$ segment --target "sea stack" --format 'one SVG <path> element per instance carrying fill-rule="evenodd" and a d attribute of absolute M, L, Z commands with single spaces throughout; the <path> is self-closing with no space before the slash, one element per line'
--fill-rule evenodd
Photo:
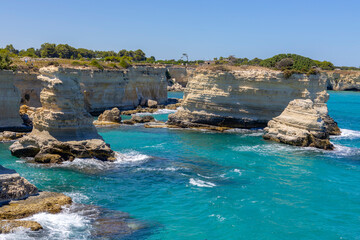
<path fill-rule="evenodd" d="M 0 131 L 29 131 L 32 129 L 23 125 L 23 121 L 19 115 L 20 103 L 21 99 L 20 92 L 14 85 L 14 80 L 15 76 L 13 71 L 5 70 L 0 70 L 0 80 L 1 84 L 0 91 L 0 112 L 1 110 L 0 119 Z"/>
<path fill-rule="evenodd" d="M 72 71 L 60 67 L 50 66 L 41 69 L 38 77 L 44 85 L 40 95 L 40 99 L 42 107 L 37 109 L 33 117 L 33 130 L 29 135 L 20 139 L 10 146 L 11 153 L 15 156 L 20 157 L 35 157 L 35 161 L 45 163 L 72 160 L 77 157 L 80 158 L 96 158 L 100 160 L 107 160 L 111 161 L 115 160 L 114 153 L 98 133 L 92 122 L 92 118 L 85 108 L 84 103 L 84 97 L 80 88 L 78 77 L 78 71 Z"/>
<path fill-rule="evenodd" d="M 168 124 L 175 125 L 182 127 L 204 127 L 208 125 L 222 127 L 245 128 L 259 128 L 266 127 L 267 123 L 273 118 L 281 114 L 289 103 L 291 101 L 295 99 L 309 99 L 317 103 L 326 103 L 327 99 L 326 86 L 326 76 L 319 74 L 314 75 L 298 74 L 293 74 L 287 78 L 281 71 L 258 67 L 211 66 L 209 67 L 199 67 L 192 75 L 187 85 L 183 102 L 181 107 L 176 113 L 169 116 Z"/>
<path fill-rule="evenodd" d="M 265 128 L 265 133 L 263 137 L 265 139 L 292 145 L 306 147 L 314 147 L 327 150 L 331 150 L 334 148 L 329 139 L 329 133 L 326 127 L 326 123 L 323 119 L 327 114 L 327 109 L 326 105 L 317 106 L 311 99 L 295 99 L 289 103 L 289 104 L 279 116 L 274 118 L 268 123 L 268 127 Z"/>

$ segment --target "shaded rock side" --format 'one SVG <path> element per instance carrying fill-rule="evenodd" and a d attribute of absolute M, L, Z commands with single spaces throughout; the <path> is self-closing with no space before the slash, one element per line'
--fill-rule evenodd
<path fill-rule="evenodd" d="M 25 178 L 21 177 L 15 170 L 5 168 L 0 165 L 0 205 L 8 202 L 12 200 L 18 200 L 26 198 L 32 195 L 34 195 L 38 193 L 38 189 L 32 184 L 28 182 Z"/>
<path fill-rule="evenodd" d="M 21 99 L 19 90 L 14 86 L 15 75 L 12 71 L 4 70 L 0 70 L 0 112 L 1 110 L 0 119 L 0 131 L 8 130 L 9 131 L 28 131 L 32 129 L 24 125 L 22 120 L 19 114 L 20 102 Z"/>
<path fill-rule="evenodd" d="M 322 111 L 318 109 L 316 105 L 309 99 L 298 99 L 291 101 L 284 111 L 277 117 L 270 121 L 265 129 L 265 133 L 262 137 L 265 139 L 292 145 L 306 147 L 314 147 L 332 151 L 333 147 L 329 140 L 329 134 L 327 131 L 326 125 L 323 119 Z"/>
<path fill-rule="evenodd" d="M 67 69 L 51 66 L 40 69 L 41 74 L 39 77 L 43 84 L 43 89 L 41 92 L 41 101 L 42 107 L 37 108 L 33 116 L 33 129 L 31 133 L 15 142 L 10 148 L 13 155 L 19 157 L 34 157 L 38 155 L 35 159 L 40 159 L 39 154 L 43 160 L 47 156 L 54 160 L 53 156 L 46 154 L 57 154 L 62 157 L 58 161 L 71 160 L 77 157 L 83 158 L 88 157 L 97 158 L 101 160 L 115 160 L 114 153 L 98 133 L 92 122 L 92 118 L 89 113 L 85 110 L 84 103 L 84 97 L 81 93 L 80 87 L 77 81 L 78 71 L 71 72 Z"/>
<path fill-rule="evenodd" d="M 351 71 L 341 70 L 337 70 L 335 71 L 327 71 L 323 73 L 327 78 L 327 88 L 331 90 L 342 91 L 360 91 L 360 71 Z"/>
<path fill-rule="evenodd" d="M 280 114 L 293 99 L 310 99 L 317 103 L 325 103 L 328 99 L 328 95 L 326 91 L 326 77 L 320 74 L 316 75 L 294 74 L 287 79 L 280 71 L 257 67 L 250 68 L 238 68 L 226 71 L 200 68 L 194 72 L 188 82 L 182 106 L 176 113 L 169 116 L 169 124 L 185 127 L 208 125 L 227 127 L 252 128 L 265 127 L 270 120 Z"/>

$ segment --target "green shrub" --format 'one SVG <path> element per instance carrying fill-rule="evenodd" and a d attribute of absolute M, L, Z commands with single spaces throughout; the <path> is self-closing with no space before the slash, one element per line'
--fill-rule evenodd
<path fill-rule="evenodd" d="M 319 71 L 315 68 L 313 68 L 311 69 L 307 72 L 308 77 L 310 75 L 315 75 L 319 73 Z"/>
<path fill-rule="evenodd" d="M 71 65 L 76 66 L 83 66 L 83 64 L 81 62 L 77 61 L 72 61 Z"/>
<path fill-rule="evenodd" d="M 15 66 L 11 66 L 12 62 L 13 63 L 8 54 L 4 53 L 1 53 L 0 56 L 0 70 L 15 70 L 16 67 Z"/>
<path fill-rule="evenodd" d="M 129 63 L 124 59 L 122 59 L 119 64 L 121 67 L 126 69 L 130 67 L 132 65 Z"/>
<path fill-rule="evenodd" d="M 94 60 L 91 61 L 89 65 L 96 67 L 101 70 L 104 70 L 104 68 L 98 61 L 94 59 Z"/>
<path fill-rule="evenodd" d="M 111 63 L 109 64 L 108 65 L 108 66 L 114 68 L 118 68 L 118 67 L 115 63 Z"/>
<path fill-rule="evenodd" d="M 305 57 L 295 54 L 279 54 L 269 58 L 261 61 L 259 65 L 265 67 L 271 68 L 275 68 L 276 66 L 281 60 L 286 59 L 291 59 L 293 60 L 293 64 L 290 68 L 301 72 L 304 73 L 308 72 L 312 67 L 316 66 L 316 65 L 315 61 L 309 58 Z"/>

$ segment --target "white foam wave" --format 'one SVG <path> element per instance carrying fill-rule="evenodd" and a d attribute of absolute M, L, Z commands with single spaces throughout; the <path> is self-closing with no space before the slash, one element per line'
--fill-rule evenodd
<path fill-rule="evenodd" d="M 217 220 L 221 222 L 224 222 L 222 221 L 226 220 L 226 218 L 221 216 L 220 214 L 214 215 L 216 214 L 212 214 L 208 216 L 211 217 L 216 217 Z"/>
<path fill-rule="evenodd" d="M 143 168 L 138 168 L 137 171 L 167 171 L 174 172 L 179 170 L 179 168 L 172 167 L 160 168 L 155 168 L 145 167 L 141 167 Z"/>
<path fill-rule="evenodd" d="M 60 213 L 56 214 L 44 213 L 39 213 L 27 218 L 22 219 L 25 220 L 29 220 L 38 222 L 43 228 L 43 230 L 36 232 L 32 232 L 26 229 L 22 228 L 17 229 L 15 232 L 8 234 L 1 235 L 0 239 L 9 240 L 15 239 L 30 240 L 41 239 L 39 240 L 52 239 L 89 239 L 91 236 L 91 220 L 88 218 L 79 214 L 70 212 L 70 209 L 65 209 Z"/>
<path fill-rule="evenodd" d="M 337 156 L 344 157 L 359 156 L 360 159 L 360 149 L 358 148 L 349 147 L 337 144 L 334 144 L 335 149 L 331 152 Z"/>
<path fill-rule="evenodd" d="M 216 186 L 216 184 L 209 182 L 204 181 L 199 179 L 190 178 L 189 183 L 192 185 L 200 187 L 206 187 L 211 188 Z"/>
<path fill-rule="evenodd" d="M 353 130 L 347 129 L 341 129 L 341 135 L 337 136 L 333 136 L 330 138 L 339 139 L 356 139 L 360 138 L 360 131 Z"/>
<path fill-rule="evenodd" d="M 72 198 L 73 202 L 76 203 L 84 203 L 88 201 L 89 199 L 89 197 L 79 192 L 64 192 L 64 194 Z"/>
<path fill-rule="evenodd" d="M 177 108 L 176 110 L 164 109 L 160 109 L 153 114 L 169 114 L 177 112 Z"/>
<path fill-rule="evenodd" d="M 242 175 L 242 171 L 239 169 L 235 169 L 232 171 L 239 174 L 240 177 Z"/>
<path fill-rule="evenodd" d="M 120 164 L 129 163 L 135 163 L 144 162 L 150 159 L 151 157 L 147 155 L 139 153 L 139 152 L 131 150 L 132 151 L 130 151 L 123 153 L 116 152 L 116 163 L 122 163 Z"/>

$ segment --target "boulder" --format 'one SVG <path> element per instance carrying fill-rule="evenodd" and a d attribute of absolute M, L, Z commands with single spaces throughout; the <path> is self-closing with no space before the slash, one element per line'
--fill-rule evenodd
<path fill-rule="evenodd" d="M 158 102 L 154 100 L 149 99 L 148 101 L 147 99 L 147 106 L 150 108 L 157 108 Z"/>
<path fill-rule="evenodd" d="M 327 150 L 331 150 L 335 147 L 329 142 L 329 132 L 327 131 L 326 124 L 323 119 L 323 112 L 309 99 L 295 99 L 289 103 L 289 104 L 281 114 L 270 121 L 265 129 L 265 133 L 262 137 L 265 139 L 292 145 L 306 147 L 314 147 Z M 322 109 L 325 106 L 321 106 Z"/>
<path fill-rule="evenodd" d="M 9 233 L 15 232 L 18 228 L 24 228 L 29 229 L 32 231 L 37 231 L 43 229 L 41 225 L 37 222 L 36 221 L 22 220 L 2 220 L 4 221 L 0 221 L 0 234 Z"/>
<path fill-rule="evenodd" d="M 120 110 L 117 108 L 112 108 L 114 109 L 104 111 L 99 117 L 98 120 L 100 122 L 111 122 L 120 123 L 121 121 Z"/>
<path fill-rule="evenodd" d="M 21 177 L 15 170 L 5 168 L 0 165 L 0 204 L 3 204 L 8 202 L 12 200 L 17 200 L 26 198 L 32 195 L 34 195 L 38 193 L 38 189 L 32 184 L 28 182 L 25 178 Z"/>

